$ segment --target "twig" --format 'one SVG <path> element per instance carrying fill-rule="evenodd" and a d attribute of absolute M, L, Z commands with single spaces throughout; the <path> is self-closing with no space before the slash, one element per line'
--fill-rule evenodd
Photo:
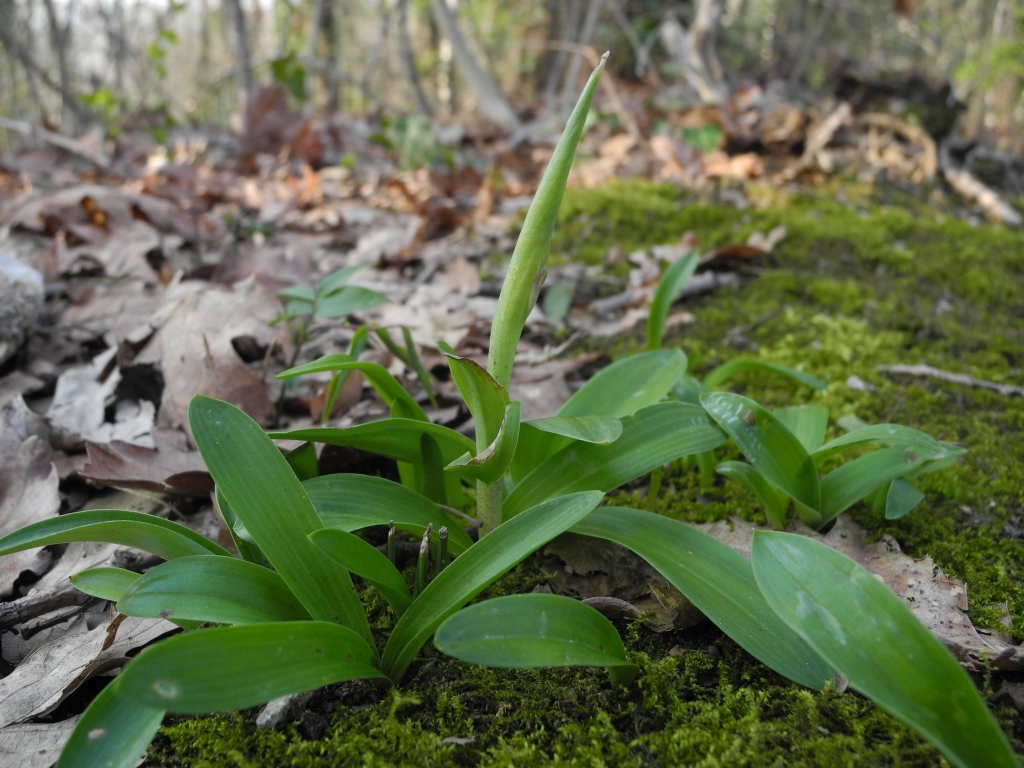
<path fill-rule="evenodd" d="M 880 372 L 922 377 L 978 388 L 988 389 L 1009 397 L 1024 397 L 1024 388 L 1012 385 L 999 384 L 945 371 L 926 365 L 882 365 L 875 368 Z"/>
<path fill-rule="evenodd" d="M 103 170 L 109 170 L 111 163 L 110 159 L 104 155 L 84 147 L 81 143 L 33 124 L 0 116 L 0 128 L 11 130 L 47 143 L 85 160 Z"/>

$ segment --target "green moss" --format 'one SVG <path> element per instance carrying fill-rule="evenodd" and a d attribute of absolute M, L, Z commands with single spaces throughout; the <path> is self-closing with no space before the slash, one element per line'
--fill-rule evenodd
<path fill-rule="evenodd" d="M 1020 639 L 1024 618 L 1024 548 L 1019 537 L 1024 491 L 1022 403 L 987 390 L 884 374 L 877 365 L 922 363 L 995 382 L 1020 382 L 1024 356 L 1022 239 L 1019 234 L 933 216 L 880 207 L 863 188 L 831 191 L 849 204 L 789 195 L 766 186 L 750 195 L 759 207 L 743 210 L 690 203 L 676 188 L 640 184 L 567 192 L 552 256 L 601 264 L 614 244 L 626 250 L 672 241 L 692 230 L 704 250 L 785 224 L 787 236 L 737 291 L 723 290 L 689 304 L 698 321 L 668 341 L 687 351 L 696 376 L 736 356 L 754 356 L 803 369 L 831 383 L 824 392 L 812 392 L 781 379 L 742 375 L 727 384 L 771 407 L 809 401 L 825 403 L 833 418 L 852 413 L 871 423 L 900 422 L 969 448 L 961 463 L 919 479 L 927 500 L 904 520 L 886 521 L 860 504 L 849 512 L 875 536 L 891 534 L 913 558 L 930 554 L 944 571 L 968 582 L 973 622 L 996 627 L 1006 603 Z M 255 730 L 252 714 L 176 720 L 161 731 L 147 766 L 472 766 L 611 766 L 946 765 L 932 747 L 869 702 L 853 694 L 811 692 L 786 682 L 753 660 L 709 625 L 661 636 L 634 625 L 623 628 L 628 650 L 642 670 L 635 686 L 615 689 L 600 670 L 506 671 L 473 667 L 428 653 L 399 692 L 358 683 L 336 686 L 323 695 L 332 714 L 323 739 L 306 740 L 299 725 L 277 733 Z M 680 462 L 665 471 L 659 494 L 650 498 L 646 478 L 609 499 L 689 520 L 764 519 L 756 499 L 737 483 L 718 480 L 708 489 Z M 1018 751 L 1024 751 L 1024 718 L 1005 700 L 991 708 Z M 532 590 L 537 573 L 523 568 L 495 591 Z M 618 341 L 613 355 L 639 347 L 640 337 Z M 722 448 L 716 458 L 735 458 L 735 449 Z M 855 375 L 874 390 L 847 383 Z"/>

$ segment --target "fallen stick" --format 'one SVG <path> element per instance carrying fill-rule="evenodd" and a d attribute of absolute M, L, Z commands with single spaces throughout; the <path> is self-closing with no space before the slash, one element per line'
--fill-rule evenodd
<path fill-rule="evenodd" d="M 926 365 L 882 365 L 875 368 L 881 372 L 923 377 L 959 384 L 971 387 L 989 389 L 1005 396 L 1014 397 L 1024 397 L 1024 388 L 1011 385 L 999 384 L 945 371 Z"/>
<path fill-rule="evenodd" d="M 28 136 L 56 147 L 85 160 L 103 170 L 108 170 L 111 166 L 111 161 L 107 156 L 84 147 L 80 142 L 53 132 L 33 124 L 4 117 L 0 117 L 0 127 Z"/>

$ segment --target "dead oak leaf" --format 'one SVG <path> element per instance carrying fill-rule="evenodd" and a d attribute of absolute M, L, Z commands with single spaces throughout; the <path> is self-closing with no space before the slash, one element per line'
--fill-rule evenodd
<path fill-rule="evenodd" d="M 32 523 L 56 516 L 60 506 L 58 469 L 53 465 L 50 445 L 35 434 L 21 438 L 16 427 L 7 417 L 12 409 L 6 408 L 0 411 L 0 535 L 4 535 Z M 24 570 L 40 575 L 50 566 L 50 555 L 42 549 L 37 548 L 0 557 L 0 594 L 10 594 L 14 583 Z"/>

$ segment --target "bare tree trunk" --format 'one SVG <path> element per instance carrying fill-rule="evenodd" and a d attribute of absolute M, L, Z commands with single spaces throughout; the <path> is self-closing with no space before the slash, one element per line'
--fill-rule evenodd
<path fill-rule="evenodd" d="M 75 100 L 71 84 L 71 74 L 67 54 L 67 49 L 70 43 L 70 23 L 61 25 L 53 0 L 44 0 L 51 46 L 58 63 L 60 90 L 62 101 L 62 123 L 77 130 L 76 119 L 79 114 L 72 105 Z"/>
<path fill-rule="evenodd" d="M 581 0 L 549 0 L 548 5 L 550 16 L 548 35 L 549 49 L 542 61 L 542 67 L 547 69 L 542 98 L 546 104 L 553 106 L 556 92 L 563 75 L 568 55 L 568 47 L 561 44 L 570 42 L 571 31 L 578 27 L 581 14 Z"/>
<path fill-rule="evenodd" d="M 237 60 L 236 64 L 237 70 L 238 83 L 241 94 L 240 112 L 243 116 L 243 121 L 248 123 L 247 110 L 255 92 L 255 80 L 249 47 L 249 42 L 245 14 L 241 4 L 241 0 L 224 0 L 225 5 L 234 34 Z"/>
<path fill-rule="evenodd" d="M 450 41 L 455 60 L 462 74 L 478 98 L 481 110 L 488 119 L 507 130 L 513 130 L 520 125 L 519 119 L 501 92 L 477 60 L 458 26 L 455 15 L 444 0 L 430 0 L 432 15 L 443 35 Z"/>
<path fill-rule="evenodd" d="M 802 77 L 810 58 L 812 52 L 820 49 L 825 30 L 832 18 L 836 7 L 835 2 L 826 2 L 819 12 L 819 16 L 813 30 L 808 34 L 804 34 L 794 62 L 788 77 L 788 83 L 792 86 L 797 85 Z"/>
<path fill-rule="evenodd" d="M 723 0 L 697 0 L 695 16 L 689 28 L 685 30 L 675 16 L 667 15 L 659 26 L 659 36 L 663 45 L 681 67 L 687 81 L 695 89 L 701 101 L 711 104 L 720 104 L 724 102 L 726 94 L 724 74 L 717 56 L 716 40 Z"/>
<path fill-rule="evenodd" d="M 559 113 L 563 120 L 567 117 L 575 102 L 584 49 L 589 45 L 595 31 L 598 18 L 605 0 L 588 0 L 586 13 L 583 24 L 576 42 L 578 47 L 570 62 L 567 76 L 564 82 L 559 107 Z"/>
<path fill-rule="evenodd" d="M 341 110 L 341 99 L 340 44 L 339 30 L 336 20 L 338 16 L 345 17 L 345 11 L 342 0 L 338 0 L 338 9 L 331 3 L 326 3 L 321 21 L 321 29 L 326 45 L 326 68 L 324 78 L 324 84 L 327 94 L 327 107 L 329 112 L 333 114 Z"/>
<path fill-rule="evenodd" d="M 434 110 L 426 96 L 419 73 L 417 69 L 408 26 L 408 0 L 398 0 L 396 9 L 398 17 L 398 36 L 401 61 L 412 89 L 413 97 L 419 112 L 429 117 L 433 116 Z"/>
<path fill-rule="evenodd" d="M 306 99 L 306 109 L 308 110 L 312 107 L 313 95 L 314 63 L 317 59 L 317 46 L 325 13 L 325 0 L 314 0 L 314 7 L 310 22 L 310 27 L 307 45 L 305 77 L 304 88 Z M 325 67 L 324 78 L 326 82 L 327 71 Z"/>
<path fill-rule="evenodd" d="M 39 64 L 29 51 L 28 47 L 20 41 L 18 33 L 7 24 L 0 24 L 0 43 L 21 65 L 27 74 L 35 78 L 49 89 L 60 96 L 63 105 L 66 105 L 80 122 L 87 120 L 88 112 L 75 97 L 73 93 L 66 89 L 63 83 L 55 80 L 43 66 Z"/>

